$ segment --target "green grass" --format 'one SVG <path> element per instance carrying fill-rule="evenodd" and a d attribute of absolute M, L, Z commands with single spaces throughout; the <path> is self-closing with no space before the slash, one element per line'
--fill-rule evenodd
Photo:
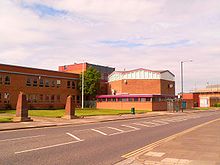
<path fill-rule="evenodd" d="M 194 110 L 210 110 L 212 108 L 207 107 L 201 108 L 203 107 L 197 107 L 199 108 L 194 108 Z"/>
<path fill-rule="evenodd" d="M 80 110 L 82 109 L 76 109 L 76 115 L 79 116 L 89 116 L 106 115 L 114 115 L 127 114 L 131 114 L 131 111 L 129 110 L 120 110 L 96 109 L 86 109 Z M 64 114 L 64 110 L 62 109 L 60 110 L 29 110 L 29 115 L 31 116 L 48 117 L 53 117 L 58 118 L 63 116 Z M 0 114 L 2 113 L 7 114 L 11 114 L 9 115 L 15 114 L 15 110 L 0 110 Z M 136 113 L 144 113 L 149 112 L 148 110 L 136 110 Z"/>
<path fill-rule="evenodd" d="M 12 117 L 0 116 L 0 123 L 12 122 Z"/>

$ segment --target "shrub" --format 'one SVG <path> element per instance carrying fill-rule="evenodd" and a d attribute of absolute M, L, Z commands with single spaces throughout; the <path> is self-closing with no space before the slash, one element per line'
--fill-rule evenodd
<path fill-rule="evenodd" d="M 217 103 L 213 106 L 217 107 L 220 107 L 220 103 Z"/>

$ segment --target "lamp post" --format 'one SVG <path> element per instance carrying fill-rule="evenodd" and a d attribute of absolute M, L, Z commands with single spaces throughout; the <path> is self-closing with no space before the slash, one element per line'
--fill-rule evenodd
<path fill-rule="evenodd" d="M 183 97 L 184 87 L 184 83 L 183 76 L 184 78 L 183 73 L 183 64 L 186 62 L 192 62 L 192 60 L 188 60 L 184 61 L 181 61 L 181 108 L 183 113 L 183 105 L 182 107 Z"/>
<path fill-rule="evenodd" d="M 82 105 L 81 106 L 83 110 L 84 107 L 84 63 L 83 61 L 82 74 Z"/>

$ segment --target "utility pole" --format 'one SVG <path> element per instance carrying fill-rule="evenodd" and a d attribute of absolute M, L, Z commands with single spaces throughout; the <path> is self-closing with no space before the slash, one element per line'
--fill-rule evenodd
<path fill-rule="evenodd" d="M 82 106 L 81 106 L 83 110 L 84 106 L 84 63 L 83 61 L 82 72 Z"/>

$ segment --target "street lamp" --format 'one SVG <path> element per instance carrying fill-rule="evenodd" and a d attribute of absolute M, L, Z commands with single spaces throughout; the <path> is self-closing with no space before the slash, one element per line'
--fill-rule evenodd
<path fill-rule="evenodd" d="M 82 105 L 81 107 L 83 110 L 84 106 L 84 62 L 83 60 L 82 73 Z"/>
<path fill-rule="evenodd" d="M 183 95 L 184 88 L 183 81 L 184 81 L 183 78 L 183 64 L 187 62 L 192 62 L 192 60 L 188 60 L 184 61 L 181 61 L 181 103 L 182 113 L 183 111 L 183 105 L 182 107 Z"/>

